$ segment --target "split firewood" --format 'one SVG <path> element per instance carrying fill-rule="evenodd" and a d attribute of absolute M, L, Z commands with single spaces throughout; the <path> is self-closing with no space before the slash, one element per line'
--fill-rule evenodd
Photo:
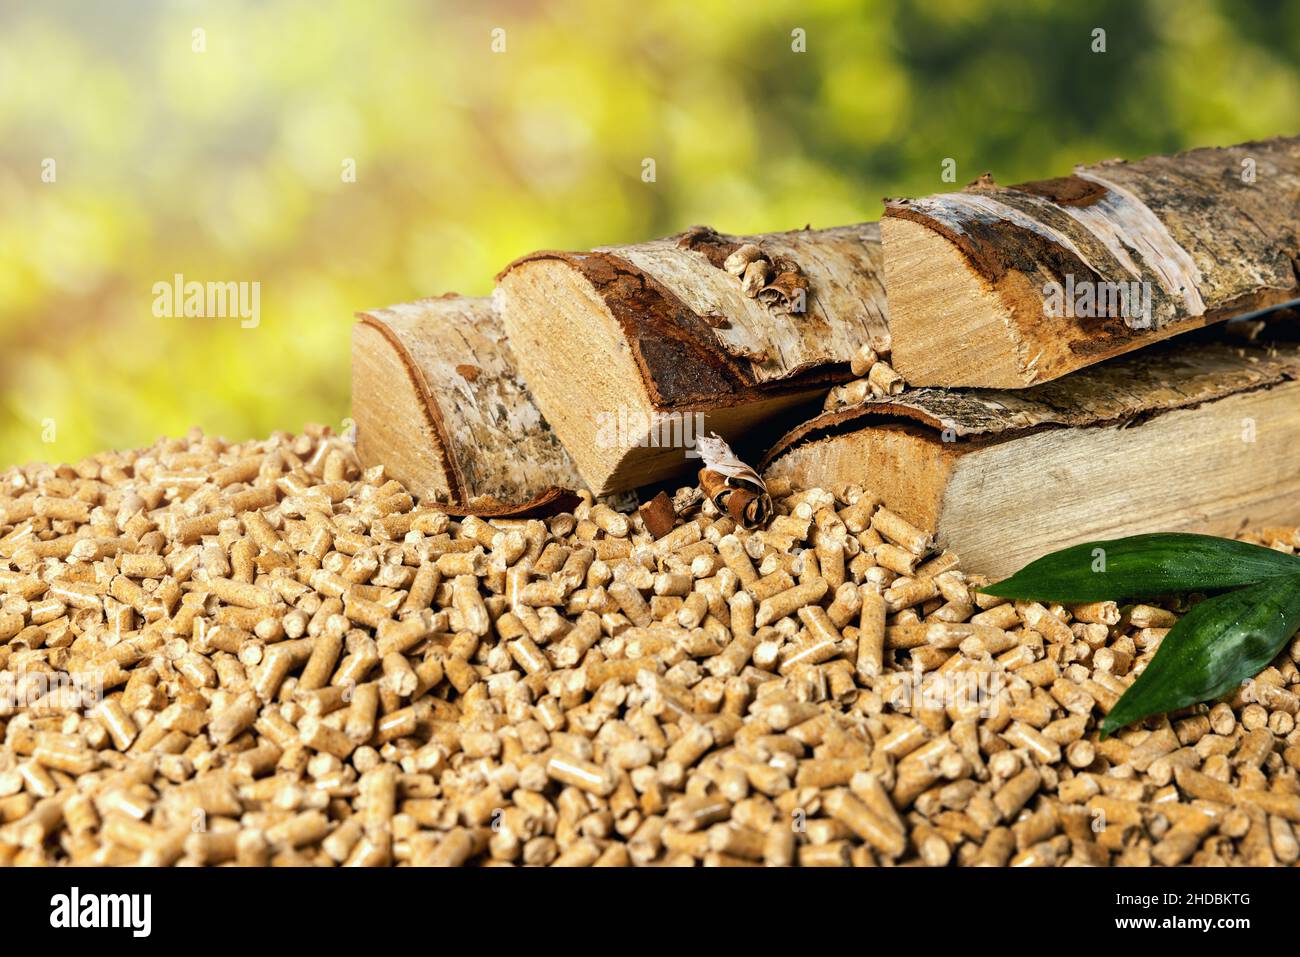
<path fill-rule="evenodd" d="M 710 430 L 731 442 L 761 421 L 822 399 L 830 387 L 851 378 L 849 364 L 863 342 L 889 349 L 877 224 L 862 225 L 734 238 L 700 226 L 679 236 L 636 245 L 604 248 L 590 253 L 539 252 L 514 262 L 498 277 L 505 327 L 538 405 L 567 448 L 588 484 L 598 495 L 651 483 L 687 471 L 694 439 Z"/>
<path fill-rule="evenodd" d="M 1070 176 L 1000 188 L 987 175 L 960 192 L 888 202 L 882 226 L 896 368 L 911 385 L 1021 388 L 1198 327 L 1300 300 L 1300 136 L 1149 158 L 1130 163 L 1114 160 L 1079 168 Z"/>
<path fill-rule="evenodd" d="M 856 485 L 871 488 L 891 510 L 920 527 L 937 533 L 940 544 L 959 553 L 968 568 L 1000 578 L 1040 555 L 1076 543 L 1157 531 L 1196 531 L 1232 535 L 1248 522 L 1286 524 L 1300 520 L 1300 355 L 1295 344 L 1234 346 L 1208 340 L 1205 334 L 1162 344 L 1023 391 L 912 389 L 899 395 L 869 398 L 854 407 L 824 413 L 784 436 L 760 463 L 765 479 L 833 489 Z"/>
<path fill-rule="evenodd" d="M 538 410 L 516 367 L 491 300 L 446 296 L 361 313 L 353 335 L 353 407 L 358 455 L 364 465 L 384 464 L 388 473 L 427 502 L 436 502 L 453 515 L 543 515 L 573 509 L 582 482 L 566 452 Z"/>

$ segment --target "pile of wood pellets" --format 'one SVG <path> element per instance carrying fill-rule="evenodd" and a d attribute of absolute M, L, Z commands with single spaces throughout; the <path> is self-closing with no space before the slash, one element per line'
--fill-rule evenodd
<path fill-rule="evenodd" d="M 669 532 L 653 540 L 640 518 L 587 499 L 573 512 L 541 520 L 456 519 L 418 503 L 380 468 L 359 469 L 348 441 L 320 428 L 238 445 L 196 433 L 139 451 L 103 453 L 73 466 L 9 468 L 0 478 L 0 864 L 734 866 L 1292 864 L 1300 857 L 1296 645 L 1230 700 L 1154 720 L 1099 741 L 1096 726 L 1175 623 L 1178 607 L 1018 603 L 982 596 L 950 556 L 863 490 L 771 489 L 777 513 L 765 529 L 743 530 L 697 495 Z M 1263 541 L 1290 552 L 1300 539 L 1278 530 Z"/>

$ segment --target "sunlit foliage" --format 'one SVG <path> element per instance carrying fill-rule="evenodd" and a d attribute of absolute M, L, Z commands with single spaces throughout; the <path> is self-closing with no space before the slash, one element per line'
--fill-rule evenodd
<path fill-rule="evenodd" d="M 498 268 L 527 250 L 643 240 L 703 222 L 733 232 L 835 224 L 877 217 L 882 196 L 938 191 L 943 160 L 954 159 L 959 184 L 989 169 L 1002 182 L 1066 173 L 1071 163 L 1300 132 L 1300 3 L 1183 0 L 1062 3 L 1057 0 L 694 0 L 460 3 L 401 0 L 278 0 L 201 2 L 48 0 L 0 5 L 0 462 L 72 459 L 103 447 L 140 445 L 196 424 L 236 440 L 317 420 L 340 426 L 349 412 L 349 331 L 354 310 L 441 292 L 488 293 Z M 153 286 L 180 273 L 188 280 L 261 283 L 260 322 L 154 316 Z M 1097 29 L 1105 30 L 1105 53 L 1095 52 Z"/>

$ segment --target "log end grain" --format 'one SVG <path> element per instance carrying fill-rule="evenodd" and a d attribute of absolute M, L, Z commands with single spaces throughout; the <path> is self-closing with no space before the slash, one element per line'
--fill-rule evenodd
<path fill-rule="evenodd" d="M 521 372 L 556 435 L 562 440 L 587 486 L 601 496 L 681 476 L 699 462 L 687 455 L 697 437 L 712 431 L 732 441 L 793 409 L 809 408 L 823 397 L 831 382 L 815 374 L 759 387 L 738 360 L 726 356 L 713 340 L 712 327 L 646 274 L 610 254 L 539 253 L 514 263 L 500 275 L 496 298 Z"/>
<path fill-rule="evenodd" d="M 882 237 L 886 251 L 884 270 L 890 298 L 893 364 L 909 385 L 1019 389 L 1054 379 L 1073 370 L 1161 340 L 1176 333 L 1205 324 L 1194 320 L 1166 330 L 1134 331 L 1115 323 L 1044 315 L 1042 288 L 1052 277 L 1046 273 L 1008 269 L 992 281 L 965 250 L 945 234 L 921 221 L 891 214 L 882 221 Z"/>
<path fill-rule="evenodd" d="M 517 369 L 491 301 L 445 296 L 363 313 L 353 333 L 353 416 L 356 424 L 358 456 L 364 465 L 383 463 L 389 473 L 426 501 L 444 503 L 453 514 L 509 515 L 544 514 L 573 507 L 581 480 L 569 456 L 537 408 Z"/>

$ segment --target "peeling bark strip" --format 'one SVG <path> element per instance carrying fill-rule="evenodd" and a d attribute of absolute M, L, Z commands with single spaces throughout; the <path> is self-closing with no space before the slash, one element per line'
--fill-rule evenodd
<path fill-rule="evenodd" d="M 356 422 L 358 455 L 366 466 L 383 463 L 390 473 L 418 495 L 444 504 L 451 514 L 506 515 L 546 514 L 574 507 L 580 480 L 567 454 L 539 412 L 516 369 L 498 317 L 489 300 L 445 296 L 360 313 L 353 340 L 354 390 L 353 415 Z"/>
<path fill-rule="evenodd" d="M 895 345 L 895 365 L 907 381 L 915 385 L 1024 387 L 1195 327 L 1300 299 L 1300 136 L 1124 162 L 1119 159 L 1077 168 L 1073 176 L 1000 188 L 986 175 L 961 192 L 888 202 L 882 225 Z M 1057 315 L 1048 289 L 1069 284 L 1073 287 L 1142 289 L 1148 310 L 1121 309 L 1118 301 L 1099 302 L 1096 316 Z"/>
<path fill-rule="evenodd" d="M 642 418 L 706 415 L 708 428 L 733 441 L 762 418 L 821 395 L 850 376 L 849 361 L 864 341 L 888 341 L 878 226 L 862 225 L 735 238 L 700 226 L 682 235 L 637 245 L 603 248 L 590 253 L 538 252 L 510 264 L 498 278 L 502 315 L 522 371 L 537 401 L 593 491 L 602 494 L 662 480 L 698 467 L 681 446 L 666 448 L 645 430 L 612 443 L 599 434 L 606 416 L 618 412 Z M 726 266 L 731 254 L 752 244 L 760 253 L 739 276 Z"/>
<path fill-rule="evenodd" d="M 820 415 L 785 435 L 759 465 L 767 482 L 785 478 L 799 487 L 863 487 L 908 521 L 933 532 L 972 569 L 1000 578 L 1047 552 L 1076 543 L 1155 531 L 1198 531 L 1227 535 L 1247 523 L 1282 524 L 1300 519 L 1300 349 L 1295 344 L 1234 346 L 1193 336 L 1169 342 L 1028 389 L 1006 390 L 921 388 Z"/>

